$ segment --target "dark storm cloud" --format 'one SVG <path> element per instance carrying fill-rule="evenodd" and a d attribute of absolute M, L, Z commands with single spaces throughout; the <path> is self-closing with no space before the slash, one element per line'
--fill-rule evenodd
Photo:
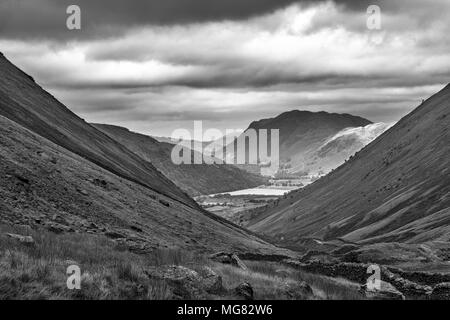
<path fill-rule="evenodd" d="M 117 0 L 103 1 L 81 0 L 3 0 L 0 4 L 0 30 L 2 35 L 7 37 L 42 38 L 84 37 L 89 38 L 107 34 L 116 34 L 126 28 L 146 25 L 194 23 L 227 19 L 242 19 L 269 12 L 296 2 L 291 0 L 177 0 Z M 73 4 L 80 6 L 82 13 L 82 30 L 75 32 L 69 32 L 66 28 L 66 8 Z"/>
<path fill-rule="evenodd" d="M 62 41 L 110 36 L 116 36 L 130 28 L 151 25 L 166 25 L 209 22 L 213 21 L 245 19 L 259 15 L 269 13 L 295 3 L 310 5 L 324 2 L 324 0 L 130 0 L 126 1 L 120 0 L 99 1 L 83 0 L 2 0 L 0 4 L 0 33 L 2 37 L 12 38 L 41 39 L 57 39 Z M 65 26 L 67 17 L 66 10 L 68 6 L 73 4 L 80 6 L 82 13 L 82 29 L 75 32 L 68 31 Z M 381 1 L 369 0 L 335 0 L 335 2 L 342 5 L 351 10 L 365 10 L 369 4 L 376 4 Z"/>
<path fill-rule="evenodd" d="M 422 100 L 438 90 L 450 80 L 450 41 L 447 35 L 450 24 L 445 16 L 450 8 L 449 0 L 344 1 L 232 0 L 87 1 L 82 0 L 0 0 L 0 51 L 68 106 L 89 121 L 118 124 L 142 132 L 169 134 L 173 129 L 192 124 L 192 120 L 222 121 L 228 127 L 246 127 L 250 122 L 263 117 L 271 117 L 287 110 L 298 109 L 347 113 L 364 116 L 374 121 L 392 121 L 407 113 Z M 82 9 L 82 31 L 66 30 L 66 6 L 77 3 Z M 367 6 L 378 3 L 382 11 L 382 30 L 373 32 L 366 27 Z"/>

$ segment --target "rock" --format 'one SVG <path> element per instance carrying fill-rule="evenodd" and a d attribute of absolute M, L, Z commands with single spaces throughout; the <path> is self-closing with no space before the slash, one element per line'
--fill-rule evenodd
<path fill-rule="evenodd" d="M 85 196 L 88 196 L 89 194 L 86 190 L 82 189 L 77 189 L 77 191 L 81 194 Z"/>
<path fill-rule="evenodd" d="M 239 284 L 233 291 L 234 295 L 241 298 L 245 300 L 253 300 L 254 298 L 254 294 L 252 286 L 247 282 L 246 282 Z"/>
<path fill-rule="evenodd" d="M 34 239 L 30 236 L 25 236 L 16 234 L 6 233 L 6 237 L 7 236 L 13 239 L 17 240 L 22 243 L 30 244 L 34 244 L 35 243 Z"/>
<path fill-rule="evenodd" d="M 231 255 L 227 253 L 223 252 L 219 252 L 209 256 L 209 260 L 210 259 L 217 262 L 225 264 L 231 264 Z"/>
<path fill-rule="evenodd" d="M 247 266 L 242 262 L 236 254 L 232 254 L 231 258 L 232 260 L 232 265 L 238 266 L 240 268 L 246 271 L 247 270 L 248 270 Z"/>
<path fill-rule="evenodd" d="M 215 273 L 212 269 L 205 267 L 202 270 L 203 276 L 197 272 L 186 267 L 171 265 L 172 266 L 158 267 L 154 267 L 150 268 L 145 271 L 146 275 L 151 279 L 164 281 L 171 287 L 174 300 L 175 299 L 197 299 L 206 298 L 208 293 L 218 293 L 223 291 L 222 278 Z"/>
<path fill-rule="evenodd" d="M 208 256 L 212 260 L 220 263 L 233 265 L 240 268 L 244 270 L 248 270 L 247 266 L 244 264 L 236 254 L 232 254 L 223 252 L 219 252 Z"/>
<path fill-rule="evenodd" d="M 284 285 L 284 289 L 285 293 L 287 299 L 296 300 L 304 300 L 308 298 L 309 297 L 313 296 L 313 291 L 311 287 L 305 282 L 301 281 L 297 282 L 291 281 L 286 281 Z"/>
<path fill-rule="evenodd" d="M 17 173 L 15 173 L 14 176 L 21 182 L 25 184 L 30 184 L 30 180 Z"/>
<path fill-rule="evenodd" d="M 434 287 L 430 295 L 430 298 L 436 300 L 450 300 L 450 282 L 445 282 L 447 283 L 441 283 L 435 286 Z"/>
<path fill-rule="evenodd" d="M 66 224 L 67 222 L 64 218 L 59 215 L 55 214 L 54 216 L 53 214 L 52 220 L 53 220 L 58 223 L 62 224 Z"/>
<path fill-rule="evenodd" d="M 113 239 L 122 239 L 126 237 L 122 234 L 114 231 L 108 231 L 104 233 L 105 235 L 106 236 Z"/>
<path fill-rule="evenodd" d="M 365 285 L 361 286 L 361 291 L 365 294 L 367 298 L 375 300 L 405 300 L 405 299 L 404 295 L 400 292 L 391 284 L 387 282 L 380 280 L 381 284 L 379 288 L 367 288 L 367 285 Z"/>
<path fill-rule="evenodd" d="M 416 283 L 409 280 L 403 278 L 397 274 L 392 272 L 386 268 L 382 268 L 382 274 L 383 278 L 387 280 L 391 283 L 403 293 L 407 296 L 412 297 L 422 297 L 430 295 L 432 290 L 431 286 L 421 285 Z"/>
<path fill-rule="evenodd" d="M 98 227 L 95 223 L 91 222 L 88 227 L 88 228 L 93 229 L 98 229 Z"/>
<path fill-rule="evenodd" d="M 48 230 L 51 232 L 58 234 L 60 234 L 64 232 L 68 232 L 69 231 L 69 227 L 55 223 L 51 223 L 46 225 L 47 230 Z"/>
<path fill-rule="evenodd" d="M 135 225 L 131 225 L 130 228 L 132 230 L 137 232 L 142 233 L 143 231 L 141 228 Z"/>
<path fill-rule="evenodd" d="M 224 290 L 222 281 L 222 277 L 209 267 L 205 266 L 202 270 L 203 271 L 202 276 L 202 285 L 208 293 L 212 293 L 217 294 L 223 291 Z"/>
<path fill-rule="evenodd" d="M 284 269 L 279 269 L 275 270 L 276 275 L 282 278 L 288 278 L 291 274 L 290 272 Z"/>
<path fill-rule="evenodd" d="M 159 202 L 160 203 L 165 206 L 168 207 L 170 207 L 170 203 L 164 200 L 160 199 Z"/>

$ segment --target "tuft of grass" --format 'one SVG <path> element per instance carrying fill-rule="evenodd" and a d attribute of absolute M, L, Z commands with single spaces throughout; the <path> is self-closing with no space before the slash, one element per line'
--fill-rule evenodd
<path fill-rule="evenodd" d="M 224 285 L 230 288 L 234 287 L 243 282 L 249 282 L 252 286 L 254 290 L 256 299 L 266 300 L 267 299 L 283 300 L 296 299 L 321 299 L 344 300 L 360 300 L 365 298 L 359 291 L 359 285 L 343 279 L 335 279 L 318 275 L 306 273 L 275 262 L 259 261 L 244 261 L 249 270 L 245 271 L 241 269 L 228 265 L 215 264 L 213 268 L 223 276 Z M 290 295 L 288 288 L 295 288 L 295 284 L 304 282 L 311 286 L 314 295 L 299 296 L 297 295 Z"/>
<path fill-rule="evenodd" d="M 88 234 L 56 234 L 43 230 L 35 230 L 25 227 L 0 224 L 0 300 L 7 299 L 139 299 L 166 300 L 172 297 L 172 289 L 168 283 L 148 278 L 144 271 L 151 266 L 182 265 L 201 273 L 202 266 L 209 266 L 222 277 L 225 289 L 232 289 L 244 282 L 248 282 L 253 286 L 255 299 L 362 299 L 357 285 L 342 279 L 336 279 L 305 273 L 275 262 L 253 261 L 244 261 L 249 269 L 245 271 L 235 267 L 212 262 L 201 256 L 175 248 L 165 249 L 156 249 L 148 254 L 140 255 L 129 252 L 112 240 L 105 237 Z M 81 270 L 81 290 L 68 290 L 66 268 L 71 265 L 78 265 Z M 36 241 L 33 245 L 21 243 L 6 236 L 6 232 L 30 236 Z M 300 282 L 307 282 L 313 288 L 313 295 L 308 294 L 300 295 L 294 291 Z M 224 298 L 214 296 L 210 298 Z"/>
<path fill-rule="evenodd" d="M 183 254 L 182 250 L 172 249 L 157 249 L 147 255 L 138 255 L 125 250 L 110 239 L 105 237 L 87 234 L 56 234 L 43 230 L 31 230 L 30 228 L 0 224 L 0 300 L 9 299 L 146 299 L 156 300 L 169 298 L 171 293 L 168 285 L 162 281 L 150 280 L 145 273 L 145 269 L 150 266 L 192 263 L 199 260 L 192 254 Z M 68 274 L 66 272 L 69 265 L 78 265 L 82 271 L 81 282 L 81 290 L 68 290 L 67 285 Z M 33 245 L 21 243 L 6 236 L 5 233 L 11 233 L 32 236 L 35 241 Z"/>

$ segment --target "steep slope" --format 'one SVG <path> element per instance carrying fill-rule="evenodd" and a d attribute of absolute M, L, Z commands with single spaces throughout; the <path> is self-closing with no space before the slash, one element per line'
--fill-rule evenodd
<path fill-rule="evenodd" d="M 158 141 L 148 136 L 132 132 L 125 128 L 110 125 L 94 124 L 94 126 L 131 150 L 142 158 L 150 162 L 167 177 L 190 195 L 195 196 L 214 193 L 219 193 L 254 187 L 264 183 L 264 179 L 241 170 L 231 165 L 184 164 L 176 165 L 171 161 L 171 153 L 173 148 L 173 144 Z"/>
<path fill-rule="evenodd" d="M 297 172 L 302 171 L 314 176 L 318 176 L 326 174 L 338 167 L 389 128 L 389 125 L 384 123 L 376 123 L 361 127 L 356 127 L 346 128 L 329 138 L 315 150 L 295 158 L 291 163 L 297 163 L 297 167 L 291 167 L 287 172 Z"/>
<path fill-rule="evenodd" d="M 141 184 L 193 207 L 197 207 L 194 201 L 154 168 L 149 162 L 145 161 L 123 146 L 105 134 L 96 129 L 74 114 L 51 95 L 35 83 L 33 79 L 9 62 L 4 56 L 0 54 L 0 114 L 12 120 L 57 144 L 122 177 Z"/>
<path fill-rule="evenodd" d="M 196 203 L 146 161 L 103 133 L 84 122 L 36 84 L 31 78 L 15 67 L 4 58 L 0 58 L 0 223 L 28 226 L 36 230 L 44 228 L 56 233 L 72 232 L 105 235 L 133 251 L 146 253 L 157 248 L 179 248 L 207 252 L 220 250 L 245 252 L 274 253 L 288 253 L 269 244 L 247 231 L 199 208 Z"/>
<path fill-rule="evenodd" d="M 118 244 L 138 253 L 146 253 L 158 248 L 177 248 L 202 252 L 227 251 L 271 253 L 280 251 L 246 231 L 210 214 L 192 208 L 141 185 L 124 179 L 61 147 L 0 115 L 0 224 L 13 224 L 17 226 L 29 226 L 36 230 L 43 228 L 56 233 L 76 232 L 81 234 L 86 233 L 105 236 L 115 240 Z"/>
<path fill-rule="evenodd" d="M 325 139 L 337 133 L 344 128 L 365 126 L 371 124 L 369 120 L 359 117 L 347 114 L 339 114 L 323 112 L 312 112 L 306 111 L 294 110 L 281 114 L 274 118 L 264 119 L 251 123 L 248 129 L 280 129 L 280 154 L 283 160 L 296 155 L 301 151 L 308 148 L 316 142 L 321 142 Z"/>
<path fill-rule="evenodd" d="M 423 242 L 431 240 L 450 241 L 450 151 L 449 147 L 450 107 L 450 85 L 441 90 L 358 153 L 349 161 L 331 173 L 302 190 L 291 194 L 277 206 L 264 213 L 253 222 L 250 229 L 293 243 L 297 242 L 303 237 L 319 237 L 326 240 L 340 238 L 355 242 Z"/>

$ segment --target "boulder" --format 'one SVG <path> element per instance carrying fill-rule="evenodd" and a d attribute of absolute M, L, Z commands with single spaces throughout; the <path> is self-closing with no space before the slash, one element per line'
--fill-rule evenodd
<path fill-rule="evenodd" d="M 387 280 L 391 283 L 397 288 L 404 294 L 409 297 L 422 297 L 430 295 L 432 290 L 431 286 L 423 285 L 419 284 L 403 278 L 399 275 L 390 271 L 389 269 L 382 267 L 382 273 L 383 279 Z"/>
<path fill-rule="evenodd" d="M 6 237 L 7 235 L 8 237 L 16 240 L 22 243 L 29 244 L 34 244 L 35 241 L 34 240 L 31 236 L 26 236 L 15 234 L 10 233 L 6 233 Z"/>
<path fill-rule="evenodd" d="M 209 256 L 209 260 L 210 259 L 217 262 L 225 264 L 231 264 L 231 255 L 227 253 L 223 252 L 218 252 Z"/>
<path fill-rule="evenodd" d="M 217 294 L 221 293 L 224 289 L 222 281 L 222 277 L 209 267 L 207 266 L 206 266 L 202 268 L 201 277 L 202 275 L 201 284 L 202 286 L 208 293 Z"/>
<path fill-rule="evenodd" d="M 399 291 L 391 284 L 387 282 L 380 280 L 380 284 L 379 288 L 369 288 L 365 285 L 361 286 L 361 291 L 365 294 L 368 299 L 379 300 L 405 300 L 405 298 L 403 294 Z"/>
<path fill-rule="evenodd" d="M 54 233 L 59 234 L 70 231 L 69 230 L 69 227 L 56 223 L 50 223 L 46 225 L 47 230 Z"/>
<path fill-rule="evenodd" d="M 118 232 L 114 231 L 110 231 L 112 230 L 108 231 L 107 231 L 103 234 L 106 234 L 104 235 L 112 239 L 121 239 L 125 238 L 125 235 L 122 234 Z"/>
<path fill-rule="evenodd" d="M 88 196 L 89 194 L 86 190 L 78 188 L 75 190 L 81 194 L 85 196 Z"/>
<path fill-rule="evenodd" d="M 231 258 L 232 262 L 232 265 L 234 265 L 244 270 L 248 270 L 247 266 L 244 264 L 236 254 L 232 254 Z"/>
<path fill-rule="evenodd" d="M 201 273 L 182 266 L 170 265 L 172 266 L 156 267 L 148 268 L 145 272 L 147 276 L 151 279 L 163 281 L 168 284 L 171 289 L 172 293 L 174 299 L 203 299 L 207 297 L 207 293 L 216 294 L 224 290 L 222 284 L 222 278 L 215 273 L 210 267 L 203 267 Z"/>
<path fill-rule="evenodd" d="M 430 298 L 436 300 L 450 300 L 450 282 L 445 282 L 447 283 L 441 283 L 435 286 L 434 287 L 430 295 Z"/>
<path fill-rule="evenodd" d="M 223 252 L 217 252 L 219 253 L 212 254 L 209 258 L 214 261 L 224 264 L 229 264 L 240 268 L 244 270 L 248 270 L 248 268 L 236 254 L 232 254 Z"/>
<path fill-rule="evenodd" d="M 312 296 L 313 296 L 313 292 L 312 288 L 305 282 L 301 281 L 294 282 L 296 281 L 286 281 L 284 285 L 283 284 L 286 299 L 293 300 L 303 300 L 307 299 Z"/>
<path fill-rule="evenodd" d="M 245 300 L 253 300 L 254 298 L 254 294 L 252 286 L 247 282 L 246 282 L 239 284 L 233 291 L 234 295 Z"/>
<path fill-rule="evenodd" d="M 170 207 L 170 203 L 168 201 L 161 199 L 160 198 L 159 203 L 160 203 L 165 206 L 168 207 Z"/>

